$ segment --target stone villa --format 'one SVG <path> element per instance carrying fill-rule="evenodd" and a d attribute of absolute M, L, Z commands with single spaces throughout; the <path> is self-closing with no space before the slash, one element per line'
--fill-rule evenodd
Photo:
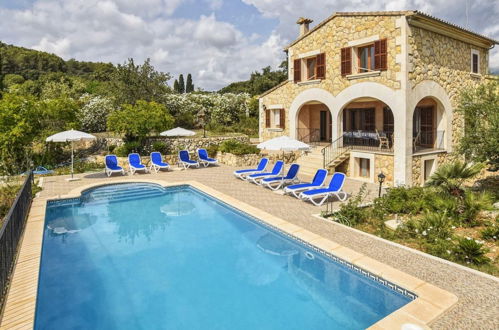
<path fill-rule="evenodd" d="M 488 74 L 489 50 L 499 42 L 417 11 L 399 11 L 395 12 L 338 12 L 309 30 L 310 19 L 299 18 L 300 36 L 285 49 L 288 57 L 289 79 L 260 96 L 260 140 L 264 140 L 281 135 L 287 135 L 313 145 L 315 150 L 299 159 L 304 171 L 310 173 L 321 167 L 344 172 L 350 177 L 376 183 L 378 173 L 385 173 L 387 183 L 391 185 L 422 184 L 440 164 L 446 160 L 463 130 L 463 123 L 455 112 L 460 91 L 465 87 L 480 83 Z"/>

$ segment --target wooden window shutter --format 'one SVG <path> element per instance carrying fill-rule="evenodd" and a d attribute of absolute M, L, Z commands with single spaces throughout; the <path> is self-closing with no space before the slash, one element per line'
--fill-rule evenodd
<path fill-rule="evenodd" d="M 280 120 L 279 127 L 283 129 L 285 128 L 285 109 L 280 109 L 280 113 L 279 118 Z"/>
<path fill-rule="evenodd" d="M 294 72 L 294 82 L 296 83 L 301 81 L 301 61 L 300 59 L 296 59 L 295 61 L 294 59 L 294 68 L 293 66 Z"/>
<path fill-rule="evenodd" d="M 343 76 L 351 74 L 352 70 L 351 48 L 349 47 L 347 48 L 342 48 L 341 51 L 341 75 Z"/>
<path fill-rule="evenodd" d="M 270 128 L 271 124 L 271 111 L 268 109 L 266 109 L 265 112 L 265 126 L 266 128 Z"/>
<path fill-rule="evenodd" d="M 382 40 L 375 41 L 374 45 L 375 69 L 378 70 L 387 70 L 387 39 L 380 39 Z"/>
<path fill-rule="evenodd" d="M 320 53 L 322 54 L 318 54 L 316 58 L 316 71 L 317 69 L 316 79 L 325 79 L 326 70 L 325 61 L 325 53 Z"/>

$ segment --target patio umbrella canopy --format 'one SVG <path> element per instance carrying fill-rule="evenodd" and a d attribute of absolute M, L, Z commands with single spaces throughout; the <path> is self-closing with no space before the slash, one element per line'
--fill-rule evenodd
<path fill-rule="evenodd" d="M 281 136 L 261 143 L 257 145 L 257 148 L 266 150 L 283 151 L 309 150 L 310 146 L 307 144 L 297 140 L 291 138 L 287 136 Z"/>
<path fill-rule="evenodd" d="M 72 130 L 60 132 L 46 138 L 46 142 L 71 142 L 71 179 L 73 179 L 74 159 L 74 148 L 73 143 L 74 141 L 91 140 L 96 139 L 96 137 L 90 134 L 83 132 L 71 129 Z"/>
<path fill-rule="evenodd" d="M 192 131 L 188 130 L 185 129 L 180 127 L 176 127 L 176 128 L 162 132 L 159 134 L 162 136 L 170 136 L 168 137 L 175 136 L 194 136 L 196 133 Z"/>

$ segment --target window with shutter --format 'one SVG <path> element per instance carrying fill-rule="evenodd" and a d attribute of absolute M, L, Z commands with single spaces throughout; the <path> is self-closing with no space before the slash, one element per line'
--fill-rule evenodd
<path fill-rule="evenodd" d="M 295 61 L 294 59 L 294 82 L 296 83 L 301 81 L 301 61 L 300 59 L 296 59 Z"/>
<path fill-rule="evenodd" d="M 316 79 L 325 79 L 326 70 L 325 59 L 325 53 L 320 53 L 322 54 L 318 54 L 316 58 L 316 71 L 317 69 Z"/>
<path fill-rule="evenodd" d="M 347 47 L 349 48 L 342 48 L 341 51 L 341 72 L 342 76 L 348 75 L 351 74 L 352 70 L 351 47 Z"/>
<path fill-rule="evenodd" d="M 374 66 L 376 70 L 387 70 L 387 39 L 383 39 L 376 41 L 374 44 Z"/>
<path fill-rule="evenodd" d="M 283 109 L 279 109 L 280 113 L 279 120 L 280 118 L 279 127 L 282 129 L 286 128 L 285 127 L 285 110 Z"/>
<path fill-rule="evenodd" d="M 271 114 L 269 109 L 266 109 L 265 112 L 265 126 L 266 128 L 270 128 L 271 124 L 271 118 L 270 116 Z"/>

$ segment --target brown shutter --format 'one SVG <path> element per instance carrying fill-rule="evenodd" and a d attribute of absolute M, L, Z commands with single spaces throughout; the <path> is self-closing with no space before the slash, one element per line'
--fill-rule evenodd
<path fill-rule="evenodd" d="M 285 127 L 285 109 L 280 109 L 280 120 L 279 127 L 282 129 L 286 128 Z"/>
<path fill-rule="evenodd" d="M 271 124 L 271 118 L 270 116 L 271 114 L 269 109 L 266 109 L 265 112 L 265 126 L 266 128 L 270 128 Z"/>
<path fill-rule="evenodd" d="M 316 71 L 317 69 L 316 79 L 325 79 L 326 70 L 325 61 L 325 53 L 320 53 L 322 54 L 318 54 L 316 58 Z"/>
<path fill-rule="evenodd" d="M 374 45 L 375 69 L 378 70 L 387 70 L 387 39 L 380 39 L 382 40 L 375 41 Z"/>
<path fill-rule="evenodd" d="M 300 59 L 296 59 L 295 61 L 294 59 L 294 82 L 296 83 L 301 81 L 301 61 Z"/>
<path fill-rule="evenodd" d="M 341 51 L 341 75 L 343 76 L 351 74 L 352 70 L 351 49 L 350 47 L 346 48 L 342 48 Z"/>

